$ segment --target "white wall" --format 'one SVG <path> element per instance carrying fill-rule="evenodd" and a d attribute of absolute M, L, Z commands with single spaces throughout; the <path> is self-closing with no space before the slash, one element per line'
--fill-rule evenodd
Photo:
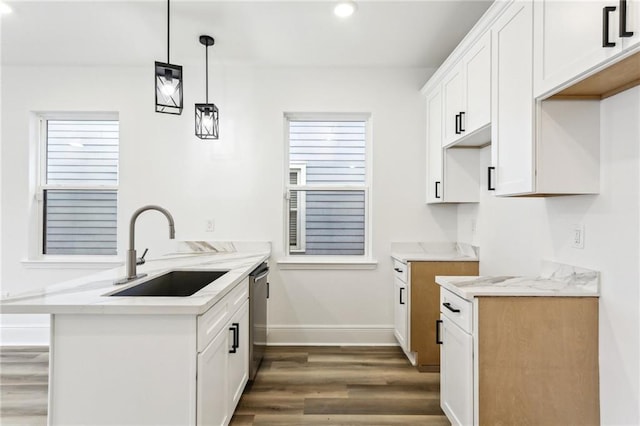
<path fill-rule="evenodd" d="M 20 261 L 27 258 L 32 197 L 31 193 L 29 119 L 30 111 L 119 111 L 121 127 L 119 217 L 119 253 L 125 253 L 128 219 L 135 208 L 151 202 L 167 208 L 175 217 L 177 239 L 188 239 L 272 241 L 275 260 L 283 255 L 283 111 L 331 112 L 336 111 L 371 112 L 373 122 L 373 255 L 380 261 L 377 269 L 369 271 L 282 271 L 275 267 L 271 276 L 272 291 L 270 320 L 274 327 L 273 342 L 328 342 L 326 330 L 345 329 L 332 334 L 333 343 L 392 343 L 391 267 L 389 251 L 390 241 L 454 240 L 456 236 L 456 207 L 444 206 L 431 210 L 424 205 L 425 107 L 419 89 L 433 71 L 418 69 L 283 69 L 217 65 L 212 69 L 211 97 L 221 110 L 221 140 L 204 142 L 193 136 L 193 104 L 204 97 L 204 75 L 199 64 L 185 64 L 185 110 L 181 117 L 154 113 L 151 68 L 124 68 L 3 67 L 2 104 L 12 106 L 2 110 L 2 293 L 34 289 L 92 271 L 27 267 Z M 152 212 L 139 218 L 135 245 L 140 249 L 150 247 L 149 257 L 160 254 L 168 247 L 167 226 L 163 216 Z M 12 335 L 20 334 L 21 325 L 35 326 L 46 332 L 46 320 L 15 316 L 3 320 L 14 327 Z M 215 219 L 215 233 L 204 233 L 206 219 Z"/>
<path fill-rule="evenodd" d="M 640 425 L 640 245 L 640 86 L 601 102 L 601 195 L 542 198 L 499 198 L 486 191 L 486 169 L 490 162 L 490 147 L 484 148 L 481 154 L 482 197 L 479 206 L 460 206 L 458 212 L 458 234 L 461 241 L 477 243 L 480 247 L 480 274 L 537 274 L 542 259 L 550 259 L 601 271 L 600 324 L 600 375 L 602 423 L 608 425 Z M 571 248 L 572 224 L 585 224 L 585 249 Z M 477 220 L 477 231 L 472 233 L 472 223 Z"/>

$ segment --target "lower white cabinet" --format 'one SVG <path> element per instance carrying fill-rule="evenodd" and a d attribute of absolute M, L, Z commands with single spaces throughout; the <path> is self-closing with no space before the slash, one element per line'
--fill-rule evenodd
<path fill-rule="evenodd" d="M 408 285 L 397 277 L 394 277 L 394 291 L 395 295 L 394 310 L 394 334 L 403 350 L 407 353 L 410 351 L 409 344 L 408 333 L 409 313 L 407 304 L 408 302 Z"/>
<path fill-rule="evenodd" d="M 441 407 L 451 422 L 460 425 L 473 425 L 473 337 L 444 315 L 441 315 L 441 326 L 440 331 L 441 341 Z"/>
<path fill-rule="evenodd" d="M 198 357 L 197 368 L 197 426 L 215 426 L 228 424 L 238 403 L 248 379 L 249 311 L 247 300 L 239 309 Z"/>

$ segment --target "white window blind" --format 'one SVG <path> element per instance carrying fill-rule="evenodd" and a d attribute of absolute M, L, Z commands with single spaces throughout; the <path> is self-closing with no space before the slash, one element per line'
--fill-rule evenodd
<path fill-rule="evenodd" d="M 61 255 L 115 255 L 117 243 L 117 201 L 119 134 L 119 124 L 117 120 L 56 120 L 48 119 L 46 123 L 45 151 L 46 155 L 43 186 L 43 253 Z"/>
<path fill-rule="evenodd" d="M 289 150 L 290 172 L 289 202 L 295 199 L 299 203 L 304 200 L 298 211 L 291 207 L 289 213 L 289 254 L 320 255 L 365 255 L 367 188 L 366 157 L 366 121 L 305 121 L 289 120 Z M 299 164 L 304 164 L 305 171 L 305 184 L 296 184 L 291 177 L 296 170 Z M 304 226 L 300 226 L 300 216 L 299 211 L 304 211 Z M 303 249 L 295 245 L 302 237 L 305 241 Z M 292 232 L 296 232 L 296 241 L 292 237 Z"/>

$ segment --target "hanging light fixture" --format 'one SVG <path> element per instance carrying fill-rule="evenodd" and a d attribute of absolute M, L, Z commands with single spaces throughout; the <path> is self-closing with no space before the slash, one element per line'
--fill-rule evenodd
<path fill-rule="evenodd" d="M 219 133 L 219 114 L 218 109 L 215 104 L 208 102 L 208 47 L 214 45 L 214 39 L 207 35 L 201 35 L 199 38 L 200 43 L 205 46 L 205 79 L 206 83 L 205 96 L 205 103 L 199 103 L 195 104 L 195 135 L 202 139 L 218 139 Z"/>
<path fill-rule="evenodd" d="M 170 63 L 170 0 L 167 0 L 167 63 L 155 61 L 155 102 L 156 112 L 181 115 L 183 107 L 183 79 L 182 66 L 176 65 Z"/>

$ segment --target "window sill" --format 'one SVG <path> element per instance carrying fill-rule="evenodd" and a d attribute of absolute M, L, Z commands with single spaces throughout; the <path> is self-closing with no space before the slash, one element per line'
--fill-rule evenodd
<path fill-rule="evenodd" d="M 124 261 L 116 257 L 89 257 L 79 256 L 71 258 L 63 257 L 46 257 L 35 259 L 25 259 L 20 262 L 26 269 L 107 269 L 124 265 Z"/>
<path fill-rule="evenodd" d="M 276 262 L 279 268 L 283 270 L 371 270 L 376 269 L 378 264 L 377 260 L 371 259 L 359 259 L 313 258 L 307 256 L 303 258 L 293 257 L 286 257 L 281 259 Z"/>

